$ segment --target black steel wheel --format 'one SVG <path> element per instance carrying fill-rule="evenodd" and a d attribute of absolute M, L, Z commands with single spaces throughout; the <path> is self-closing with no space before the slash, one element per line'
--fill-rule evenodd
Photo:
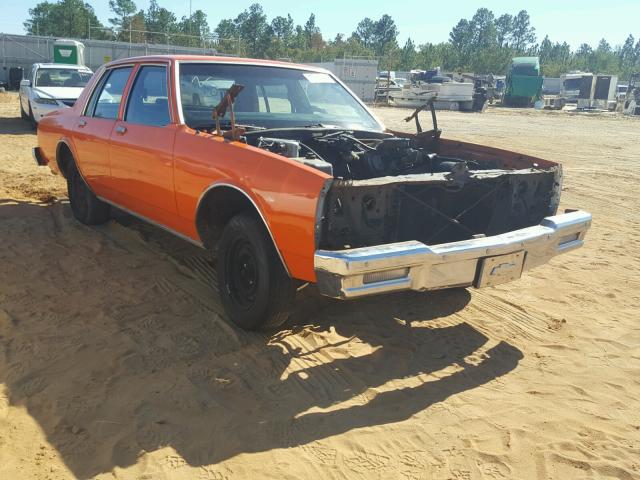
<path fill-rule="evenodd" d="M 285 270 L 265 227 L 255 215 L 245 213 L 233 217 L 227 224 L 217 245 L 217 260 L 218 284 L 221 300 L 225 311 L 232 321 L 242 328 L 250 330 L 277 328 L 287 320 L 295 294 L 293 282 Z"/>
<path fill-rule="evenodd" d="M 75 164 L 71 163 L 67 176 L 67 187 L 69 199 L 73 215 L 79 221 L 87 225 L 95 225 L 104 223 L 110 218 L 110 209 L 109 205 L 103 202 L 96 197 L 86 184 Z"/>

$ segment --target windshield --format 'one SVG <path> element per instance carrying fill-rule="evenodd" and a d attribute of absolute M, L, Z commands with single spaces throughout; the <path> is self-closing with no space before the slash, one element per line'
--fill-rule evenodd
<path fill-rule="evenodd" d="M 370 130 L 381 131 L 382 127 L 348 91 L 328 74 L 287 68 L 250 65 L 200 63 L 180 65 L 180 95 L 185 122 L 193 128 L 212 124 L 211 110 L 220 102 L 228 88 L 235 83 L 245 86 L 235 100 L 234 109 L 237 123 L 268 128 L 283 128 L 321 125 L 334 126 L 356 130 Z"/>
<path fill-rule="evenodd" d="M 45 87 L 85 87 L 92 75 L 92 73 L 87 71 L 80 71 L 75 69 L 63 68 L 48 68 L 44 69 L 42 68 L 37 70 L 34 86 Z"/>

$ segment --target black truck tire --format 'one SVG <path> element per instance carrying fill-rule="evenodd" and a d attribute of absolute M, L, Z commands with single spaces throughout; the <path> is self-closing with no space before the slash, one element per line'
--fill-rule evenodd
<path fill-rule="evenodd" d="M 281 325 L 288 319 L 295 294 L 294 283 L 285 270 L 265 227 L 255 214 L 242 213 L 233 217 L 226 225 L 216 248 L 218 286 L 222 304 L 229 318 L 240 327 L 247 330 L 274 329 Z"/>
<path fill-rule="evenodd" d="M 92 191 L 88 187 L 74 163 L 70 163 L 67 175 L 67 189 L 72 212 L 75 218 L 82 223 L 86 225 L 96 225 L 104 223 L 110 219 L 110 206 L 98 199 Z"/>

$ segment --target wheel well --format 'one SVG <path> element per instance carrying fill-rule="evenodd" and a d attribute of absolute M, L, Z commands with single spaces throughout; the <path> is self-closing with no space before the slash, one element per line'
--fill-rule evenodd
<path fill-rule="evenodd" d="M 73 155 L 70 149 L 66 143 L 60 142 L 57 147 L 56 154 L 56 162 L 63 176 L 63 177 L 67 178 L 67 175 L 69 167 L 74 161 Z"/>
<path fill-rule="evenodd" d="M 248 212 L 254 214 L 257 218 L 261 218 L 256 206 L 245 194 L 235 188 L 227 186 L 221 186 L 210 189 L 201 200 L 196 215 L 196 227 L 200 238 L 205 247 L 210 248 L 216 245 L 226 225 L 231 218 L 241 213 Z"/>

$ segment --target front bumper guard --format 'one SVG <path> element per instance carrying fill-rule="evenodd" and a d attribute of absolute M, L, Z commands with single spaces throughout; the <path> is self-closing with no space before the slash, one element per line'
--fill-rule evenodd
<path fill-rule="evenodd" d="M 33 148 L 32 149 L 32 156 L 34 160 L 38 166 L 46 166 L 48 163 L 44 157 L 43 156 L 40 148 L 39 147 L 35 147 Z"/>
<path fill-rule="evenodd" d="M 493 236 L 429 246 L 417 241 L 411 241 L 337 251 L 318 250 L 315 254 L 314 261 L 318 287 L 321 293 L 327 296 L 344 299 L 404 290 L 414 290 L 421 291 L 470 286 L 481 287 L 495 285 L 517 279 L 525 271 L 547 262 L 556 255 L 581 247 L 592 220 L 591 214 L 579 210 L 544 218 L 539 225 L 513 231 Z"/>

